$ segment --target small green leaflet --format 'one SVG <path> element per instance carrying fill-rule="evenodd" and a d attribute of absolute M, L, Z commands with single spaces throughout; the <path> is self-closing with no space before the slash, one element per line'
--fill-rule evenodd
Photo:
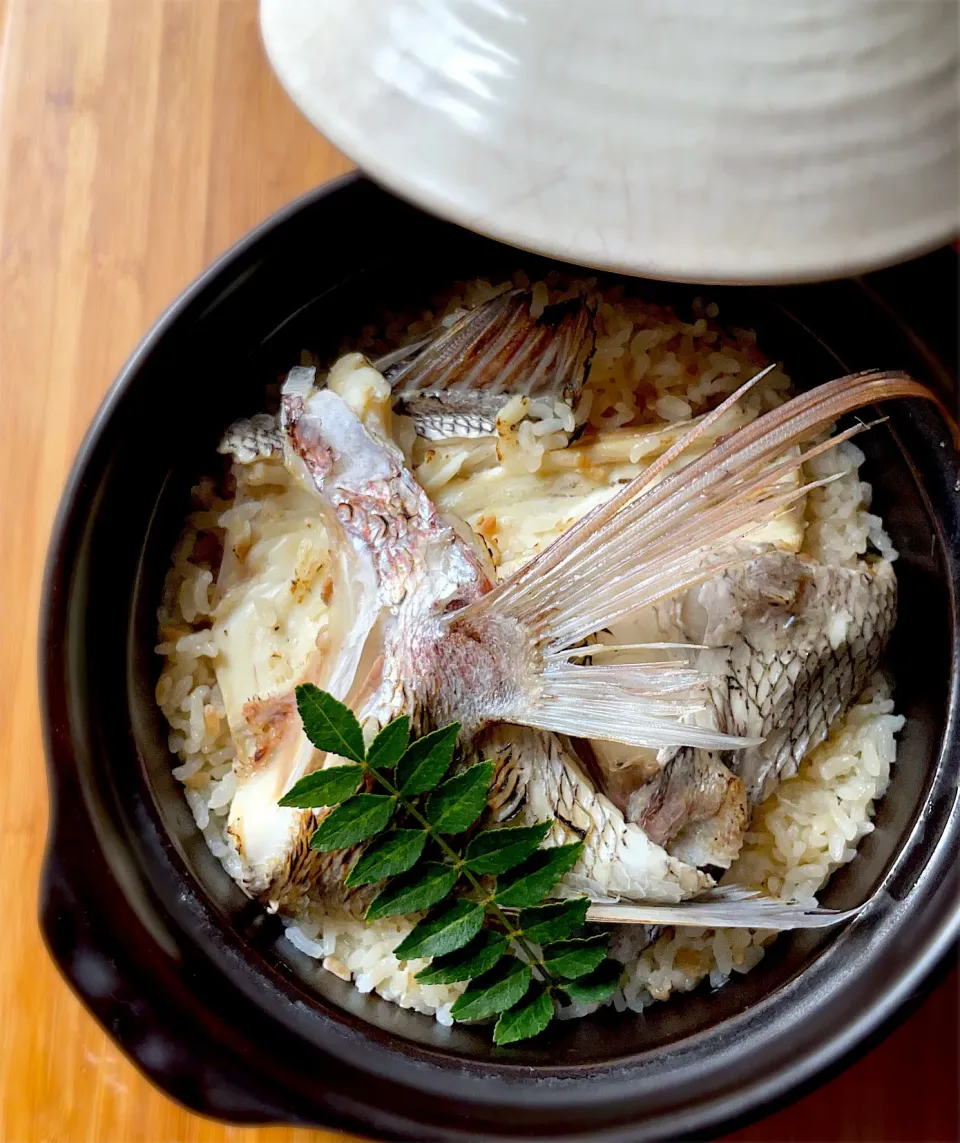
<path fill-rule="evenodd" d="M 420 921 L 394 951 L 394 955 L 401 960 L 439 956 L 453 952 L 463 947 L 477 935 L 482 927 L 485 914 L 483 906 L 474 901 L 462 898 L 451 903 L 442 904 L 427 917 Z"/>
<path fill-rule="evenodd" d="M 463 1021 L 480 1020 L 512 1008 L 526 994 L 532 979 L 530 966 L 516 958 L 510 957 L 501 960 L 492 970 L 473 980 L 468 988 L 457 1000 L 451 1008 L 451 1015 L 457 1020 Z"/>
<path fill-rule="evenodd" d="M 447 864 L 427 862 L 389 885 L 373 900 L 364 918 L 369 921 L 386 917 L 422 911 L 441 901 L 453 888 L 458 878 L 458 871 Z"/>
<path fill-rule="evenodd" d="M 564 874 L 575 865 L 583 848 L 582 841 L 538 851 L 523 864 L 499 879 L 495 900 L 501 906 L 511 908 L 524 908 L 536 905 L 546 897 Z"/>
<path fill-rule="evenodd" d="M 604 933 L 590 938 L 560 942 L 548 945 L 543 950 L 542 958 L 545 968 L 553 975 L 568 979 L 583 977 L 593 971 L 606 957 L 609 940 L 609 935 Z"/>
<path fill-rule="evenodd" d="M 355 793 L 363 777 L 363 766 L 351 764 L 317 771 L 301 779 L 278 803 L 282 807 L 305 808 L 318 808 L 328 806 L 336 806 Z"/>
<path fill-rule="evenodd" d="M 366 848 L 347 878 L 346 885 L 351 888 L 375 882 L 407 871 L 418 861 L 423 851 L 427 838 L 426 832 L 416 829 L 395 829 L 376 839 Z"/>
<path fill-rule="evenodd" d="M 538 847 L 552 827 L 552 822 L 545 822 L 534 826 L 491 829 L 480 833 L 471 839 L 465 851 L 465 867 L 476 874 L 485 875 L 504 873 L 529 857 Z"/>
<path fill-rule="evenodd" d="M 393 797 L 363 793 L 353 796 L 333 810 L 326 816 L 310 839 L 310 848 L 324 852 L 347 848 L 383 831 L 389 823 L 397 804 Z"/>
<path fill-rule="evenodd" d="M 504 1045 L 534 1036 L 546 1029 L 554 1016 L 554 1004 L 550 994 L 538 987 L 529 992 L 523 1001 L 500 1015 L 494 1029 L 493 1038 L 497 1045 Z"/>
<path fill-rule="evenodd" d="M 576 980 L 565 981 L 558 986 L 571 1000 L 581 1003 L 597 1003 L 605 1001 L 611 997 L 618 987 L 620 978 L 623 972 L 623 964 L 608 958 L 593 972 Z"/>
<path fill-rule="evenodd" d="M 518 926 L 529 940 L 541 945 L 569 938 L 581 928 L 591 901 L 586 897 L 578 897 L 534 908 L 524 909 L 519 915 Z"/>
<path fill-rule="evenodd" d="M 475 978 L 490 970 L 507 951 L 508 943 L 506 936 L 485 928 L 465 947 L 453 953 L 434 959 L 431 964 L 417 973 L 415 979 L 424 984 L 449 984 Z"/>
<path fill-rule="evenodd" d="M 486 806 L 486 794 L 493 776 L 494 764 L 491 760 L 476 764 L 438 786 L 427 798 L 424 814 L 432 826 L 442 834 L 455 834 L 463 832 L 475 822 Z"/>
<path fill-rule="evenodd" d="M 418 739 L 407 748 L 397 764 L 396 783 L 405 798 L 431 791 L 440 781 L 450 766 L 460 727 L 460 723 L 453 723 Z"/>
<path fill-rule="evenodd" d="M 409 718 L 404 715 L 387 724 L 376 736 L 367 753 L 367 761 L 370 766 L 381 771 L 388 771 L 394 767 L 407 749 L 409 738 Z"/>
<path fill-rule="evenodd" d="M 297 705 L 306 736 L 316 748 L 358 762 L 363 762 L 365 754 L 362 732 L 358 721 L 349 708 L 331 695 L 312 684 L 302 684 L 296 687 Z"/>

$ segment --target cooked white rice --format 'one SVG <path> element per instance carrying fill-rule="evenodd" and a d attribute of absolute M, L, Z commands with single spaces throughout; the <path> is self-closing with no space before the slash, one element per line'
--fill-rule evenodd
<path fill-rule="evenodd" d="M 707 409 L 765 363 L 752 332 L 719 327 L 716 305 L 695 304 L 692 322 L 682 322 L 670 310 L 627 295 L 619 286 L 603 291 L 598 314 L 598 342 L 591 375 L 575 410 L 549 401 L 512 402 L 500 417 L 498 448 L 487 442 L 428 443 L 416 437 L 409 422 L 397 417 L 397 436 L 418 478 L 442 510 L 459 513 L 486 544 L 501 576 L 523 563 L 670 442 L 672 429 Z M 173 770 L 208 845 L 233 878 L 241 873 L 239 858 L 224 827 L 236 784 L 233 749 L 215 671 L 218 648 L 210 631 L 218 603 L 214 577 L 219 545 L 249 545 L 251 514 L 259 510 L 256 499 L 240 513 L 207 480 L 194 489 L 194 508 L 175 551 L 160 611 L 160 653 L 165 659 L 155 697 L 170 725 L 169 746 L 180 762 Z M 894 714 L 888 681 L 877 675 L 861 701 L 756 812 L 740 856 L 725 880 L 792 897 L 812 898 L 838 866 L 853 859 L 860 839 L 872 830 L 873 807 L 887 787 L 902 717 Z M 451 1023 L 450 1007 L 464 986 L 421 986 L 413 978 L 426 961 L 398 962 L 392 952 L 412 923 L 398 918 L 371 924 L 325 913 L 314 902 L 284 921 L 291 944 L 358 988 Z M 624 984 L 611 1003 L 636 1011 L 709 978 L 714 987 L 757 964 L 773 934 L 743 930 L 667 929 L 645 949 L 639 931 L 626 925 L 614 938 L 614 953 L 627 964 Z M 854 567 L 870 545 L 890 560 L 896 556 L 879 517 L 870 514 L 870 486 L 859 480 L 860 450 L 848 443 L 807 464 L 807 476 L 845 475 L 808 495 L 804 506 L 767 536 L 824 562 Z M 380 332 L 369 328 L 355 345 L 373 356 L 420 337 L 435 324 L 503 288 L 481 281 L 460 285 L 424 315 L 395 315 Z M 788 394 L 790 379 L 776 370 L 746 398 L 727 430 L 780 403 Z M 239 475 L 248 496 L 268 498 L 284 483 L 282 466 L 248 465 Z M 552 276 L 532 288 L 538 307 L 567 296 L 579 286 Z"/>

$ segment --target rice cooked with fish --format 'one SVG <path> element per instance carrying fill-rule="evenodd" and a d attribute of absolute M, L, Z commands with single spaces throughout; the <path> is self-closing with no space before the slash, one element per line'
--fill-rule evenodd
<path fill-rule="evenodd" d="M 411 480 L 403 495 L 419 498 L 414 518 L 440 528 L 451 520 L 476 568 L 456 570 L 465 583 L 486 575 L 492 585 L 508 582 L 577 523 L 639 478 L 690 426 L 767 364 L 751 331 L 721 327 L 716 306 L 696 302 L 690 321 L 615 286 L 563 281 L 556 274 L 533 284 L 518 274 L 512 283 L 462 283 L 424 315 L 399 315 L 347 345 L 325 380 L 365 424 L 387 424 Z M 283 421 L 261 413 L 230 432 L 230 478 L 201 481 L 168 574 L 160 614 L 158 702 L 170 725 L 170 748 L 180 761 L 173 771 L 212 852 L 236 881 L 282 915 L 288 941 L 341 979 L 451 1024 L 450 1008 L 464 985 L 423 985 L 413 978 L 427 961 L 398 961 L 392 952 L 414 924 L 405 917 L 367 923 L 331 902 L 320 875 L 311 883 L 250 860 L 258 844 L 269 854 L 279 832 L 299 828 L 287 819 L 250 825 L 252 799 L 277 801 L 293 779 L 257 769 L 263 749 L 301 751 L 284 729 L 281 696 L 294 680 L 332 670 L 331 659 L 362 667 L 364 589 L 344 569 L 330 521 L 317 507 L 315 492 L 283 465 Z M 824 724 L 825 741 L 797 739 L 770 783 L 758 785 L 746 827 L 731 850 L 700 827 L 723 817 L 716 805 L 654 846 L 658 864 L 652 879 L 621 878 L 616 862 L 597 862 L 568 878 L 571 889 L 609 898 L 623 893 L 679 901 L 703 888 L 708 867 L 726 883 L 801 902 L 813 899 L 837 867 L 853 859 L 890 778 L 902 717 L 894 713 L 890 684 L 870 655 L 870 678 L 851 677 L 849 697 Z M 791 500 L 749 537 L 766 551 L 847 577 L 874 575 L 897 557 L 859 473 L 864 454 L 846 440 L 781 478 Z M 627 967 L 613 1006 L 636 1011 L 709 978 L 714 987 L 757 964 L 774 933 L 746 928 L 645 927 L 618 925 L 612 951 Z M 716 758 L 704 748 L 657 740 L 646 746 L 620 731 L 591 741 L 591 763 L 613 813 L 631 818 L 631 845 L 646 837 L 628 807 L 650 801 L 650 775 L 678 766 L 688 750 L 698 763 Z M 458 405 L 458 378 L 417 357 L 418 347 L 445 332 L 466 361 L 498 352 L 469 322 L 486 306 L 500 309 L 499 322 L 551 320 L 524 366 L 483 390 L 479 366 Z M 691 641 L 681 605 L 697 593 L 694 587 L 635 609 L 586 637 L 591 646 L 629 647 L 614 658 L 641 671 L 652 658 L 644 643 Z M 682 455 L 684 464 L 718 440 L 782 405 L 791 393 L 790 378 L 775 368 L 715 423 L 708 438 Z M 567 697 L 560 689 L 553 715 L 528 704 L 514 712 L 540 752 L 571 731 L 561 717 Z M 529 363 L 566 354 L 585 379 L 579 386 L 550 387 Z M 300 367 L 302 409 L 323 363 L 306 353 Z M 592 297 L 589 362 L 577 302 Z M 847 624 L 851 616 L 840 606 L 825 622 Z M 670 849 L 707 858 L 684 862 Z M 591 1007 L 574 1005 L 562 1014 L 581 1015 Z M 498 750 L 496 730 L 482 745 Z"/>

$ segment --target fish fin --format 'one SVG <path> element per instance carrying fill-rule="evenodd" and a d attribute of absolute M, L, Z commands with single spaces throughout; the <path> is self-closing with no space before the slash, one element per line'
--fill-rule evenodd
<path fill-rule="evenodd" d="M 610 902 L 597 902 L 588 909 L 587 920 L 594 923 L 607 924 L 637 924 L 683 926 L 710 928 L 745 928 L 778 931 L 797 929 L 830 927 L 855 918 L 865 906 L 844 910 L 821 909 L 815 899 L 799 902 L 765 896 L 757 892 L 733 886 L 722 886 L 696 898 L 674 905 Z"/>
<path fill-rule="evenodd" d="M 702 678 L 694 668 L 675 663 L 617 664 L 598 666 L 578 666 L 563 660 L 547 665 L 538 680 L 537 692 L 510 716 L 511 721 L 577 737 L 596 738 L 649 747 L 688 745 L 709 749 L 735 749 L 758 744 L 762 740 L 735 737 L 704 727 L 678 721 L 704 708 L 704 696 L 698 688 Z"/>
<path fill-rule="evenodd" d="M 529 683 L 526 708 L 510 713 L 511 721 L 639 745 L 694 745 L 712 749 L 738 749 L 745 743 L 680 721 L 705 703 L 694 682 L 685 689 L 677 688 L 677 664 L 651 665 L 639 686 L 636 665 L 610 664 L 601 679 L 597 668 L 569 663 L 569 650 L 615 621 L 706 580 L 745 558 L 737 544 L 822 482 L 805 484 L 795 479 L 804 461 L 867 428 L 860 423 L 802 452 L 795 447 L 851 411 L 876 401 L 905 397 L 936 399 L 927 388 L 900 372 L 870 372 L 843 377 L 798 396 L 716 442 L 702 456 L 671 472 L 666 472 L 767 370 L 757 375 L 686 432 L 663 455 L 607 502 L 590 512 L 530 562 L 457 614 L 461 619 L 481 619 L 484 613 L 508 617 L 525 630 L 537 652 L 538 674 Z"/>
<path fill-rule="evenodd" d="M 375 367 L 394 368 L 388 376 L 400 407 L 413 411 L 418 401 L 429 396 L 450 399 L 467 394 L 506 399 L 517 394 L 529 397 L 548 396 L 571 401 L 580 393 L 595 347 L 594 307 L 588 299 L 580 296 L 546 307 L 535 317 L 533 313 L 533 296 L 530 290 L 507 290 L 465 313 L 451 327 L 412 347 L 406 362 L 392 354 L 375 362 Z"/>

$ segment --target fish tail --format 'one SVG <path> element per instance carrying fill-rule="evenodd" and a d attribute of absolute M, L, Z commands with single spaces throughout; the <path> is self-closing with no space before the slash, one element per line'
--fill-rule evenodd
<path fill-rule="evenodd" d="M 581 665 L 571 661 L 570 650 L 622 618 L 679 593 L 723 571 L 745 558 L 737 545 L 821 483 L 796 481 L 804 461 L 869 427 L 860 423 L 804 452 L 797 447 L 849 412 L 873 402 L 905 397 L 937 400 L 926 387 L 900 372 L 868 372 L 843 377 L 798 396 L 718 441 L 701 456 L 672 471 L 667 471 L 767 370 L 751 379 L 676 441 L 664 454 L 609 501 L 593 510 L 530 562 L 458 614 L 458 620 L 482 620 L 484 613 L 515 621 L 536 647 L 536 671 L 510 720 L 558 732 L 646 746 L 688 745 L 709 749 L 736 749 L 757 741 L 732 737 L 682 721 L 706 704 L 695 669 L 676 663 Z"/>

